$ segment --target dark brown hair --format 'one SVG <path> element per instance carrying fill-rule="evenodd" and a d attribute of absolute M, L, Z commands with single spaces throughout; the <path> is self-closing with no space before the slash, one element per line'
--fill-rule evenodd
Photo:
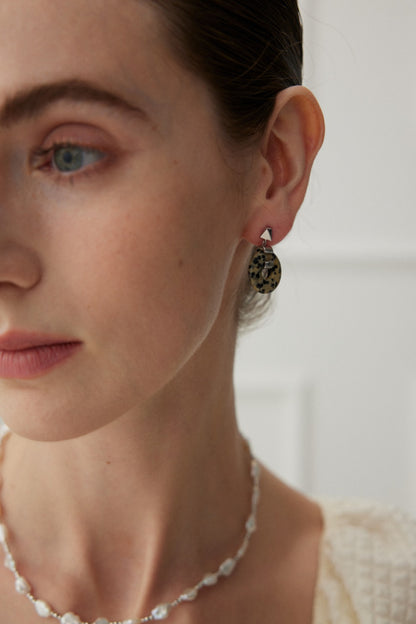
<path fill-rule="evenodd" d="M 160 8 L 169 30 L 175 51 L 182 64 L 203 79 L 211 90 L 226 137 L 236 146 L 246 145 L 263 134 L 273 110 L 277 94 L 284 89 L 302 82 L 303 45 L 302 40 L 302 25 L 296 0 L 150 0 L 150 3 Z M 239 324 L 246 324 L 250 317 L 257 316 L 256 296 L 245 279 L 240 290 L 238 305 Z M 260 296 L 260 308 L 268 297 Z"/>

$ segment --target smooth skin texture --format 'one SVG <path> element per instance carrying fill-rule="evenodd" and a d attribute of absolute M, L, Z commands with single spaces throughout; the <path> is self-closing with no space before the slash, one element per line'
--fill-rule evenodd
<path fill-rule="evenodd" d="M 36 593 L 61 612 L 73 611 L 89 622 L 102 615 L 112 620 L 146 615 L 155 604 L 170 600 L 237 549 L 249 504 L 248 458 L 235 421 L 232 376 L 235 341 L 235 295 L 251 251 L 266 223 L 274 228 L 276 243 L 287 234 L 303 199 L 313 160 L 323 140 L 323 118 L 314 97 L 303 87 L 290 88 L 277 97 L 275 111 L 261 143 L 243 153 L 228 148 L 206 85 L 174 60 L 158 14 L 146 0 L 3 0 L 0 6 L 0 334 L 16 329 L 60 334 L 82 342 L 82 348 L 71 360 L 32 380 L 0 380 L 0 415 L 12 428 L 2 468 L 4 479 L 2 494 L 7 523 L 13 528 L 11 543 L 21 572 L 30 580 Z M 248 554 L 233 577 L 170 615 L 171 623 L 285 622 L 310 624 L 321 526 L 320 509 L 264 471 L 258 530 Z M 29 603 L 15 594 L 10 572 L 0 569 L 0 600 L 3 624 L 40 622 Z M 28 91 L 57 82 L 62 96 L 47 104 L 26 106 Z M 125 99 L 133 110 L 80 95 L 80 81 Z M 73 173 L 60 171 L 70 143 L 81 163 Z M 78 89 L 61 90 L 67 80 Z"/>

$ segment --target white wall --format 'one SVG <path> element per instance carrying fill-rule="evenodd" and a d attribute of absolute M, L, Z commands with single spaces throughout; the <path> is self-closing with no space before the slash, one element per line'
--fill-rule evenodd
<path fill-rule="evenodd" d="M 275 248 L 283 263 L 283 280 L 275 299 L 276 311 L 264 327 L 241 339 L 236 375 L 242 426 L 252 439 L 255 451 L 286 479 L 313 494 L 337 496 L 359 496 L 391 502 L 416 512 L 416 213 L 415 198 L 416 166 L 416 0 L 303 0 L 302 5 L 305 29 L 306 83 L 319 98 L 326 118 L 327 136 L 314 173 L 310 191 L 289 240 Z"/>

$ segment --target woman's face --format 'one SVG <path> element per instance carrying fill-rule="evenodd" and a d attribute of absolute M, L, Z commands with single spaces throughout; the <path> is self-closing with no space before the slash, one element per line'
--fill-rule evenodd
<path fill-rule="evenodd" d="M 108 422 L 157 394 L 179 373 L 209 334 L 217 317 L 244 220 L 238 177 L 226 157 L 210 96 L 204 84 L 176 64 L 161 31 L 155 11 L 145 2 L 134 0 L 55 0 L 3 0 L 0 5 L 0 250 L 0 334 L 17 329 L 66 336 L 83 343 L 79 351 L 63 363 L 32 379 L 0 379 L 1 414 L 17 432 L 30 437 L 55 439 L 82 435 Z"/>

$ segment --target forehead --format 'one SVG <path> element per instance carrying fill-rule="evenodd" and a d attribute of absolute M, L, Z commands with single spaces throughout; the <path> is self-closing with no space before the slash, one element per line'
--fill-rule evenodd
<path fill-rule="evenodd" d="M 166 80 L 169 65 L 174 65 L 174 60 L 168 48 L 157 14 L 148 3 L 140 0 L 55 0 L 2 0 L 0 4 L 0 101 L 14 92 L 32 85 L 75 77 L 111 85 L 133 99 L 143 91 L 155 89 Z"/>

